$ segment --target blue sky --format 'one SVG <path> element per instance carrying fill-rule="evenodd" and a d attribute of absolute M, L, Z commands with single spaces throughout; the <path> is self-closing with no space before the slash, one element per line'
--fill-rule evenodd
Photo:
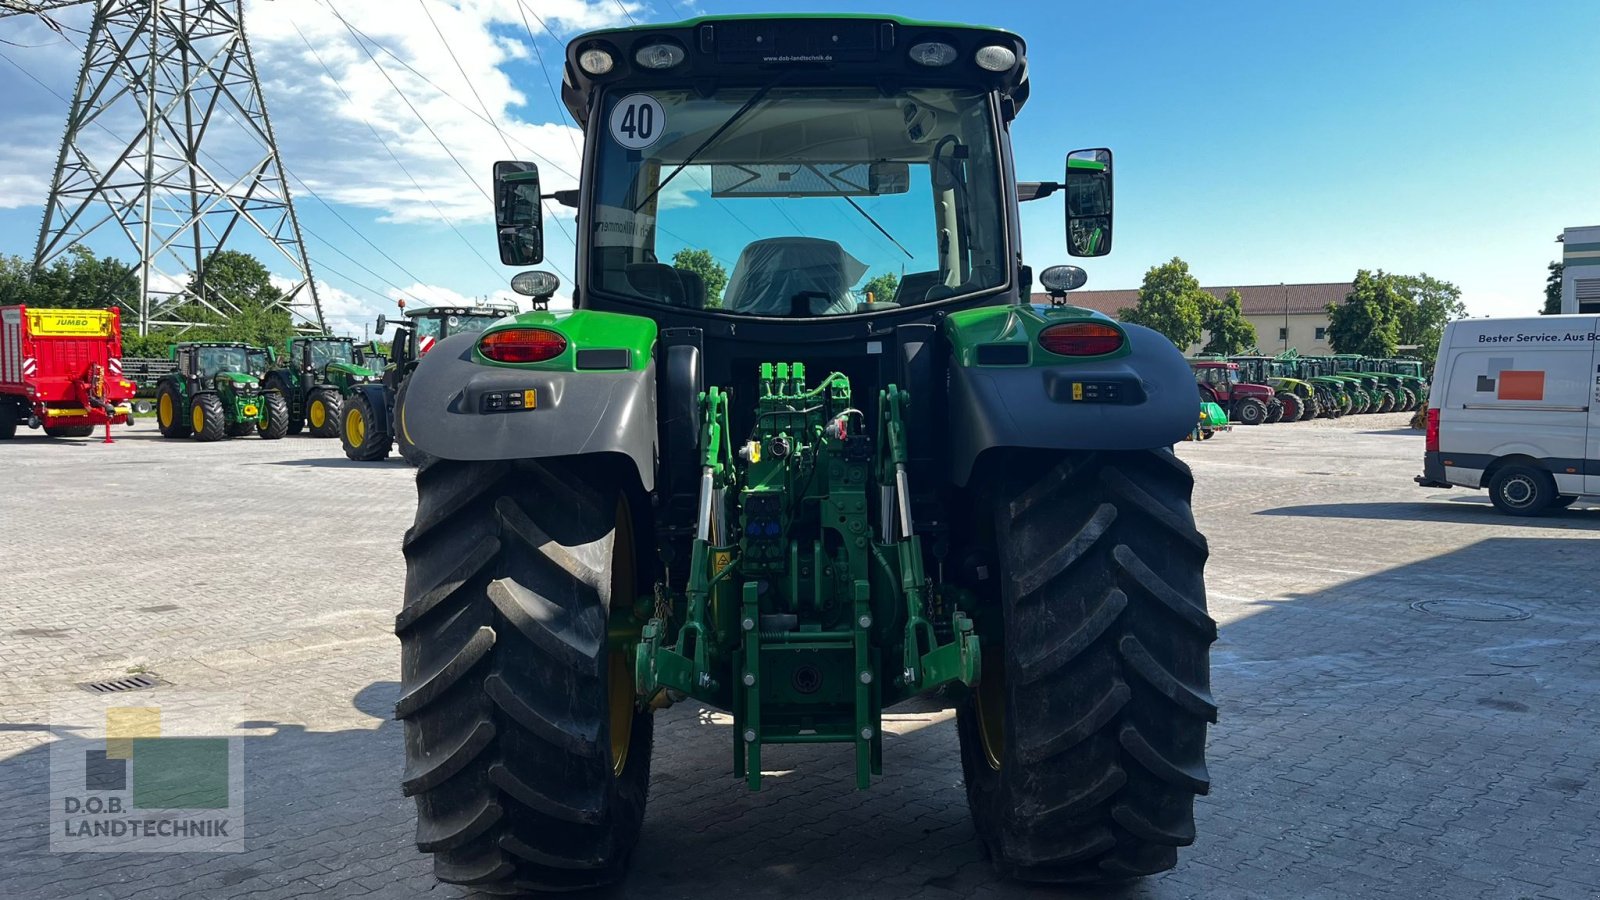
<path fill-rule="evenodd" d="M 920 0 L 916 3 L 809 2 L 806 11 L 870 9 L 1007 27 L 1028 39 L 1034 92 L 1013 130 L 1020 174 L 1026 179 L 1057 179 L 1067 149 L 1105 145 L 1116 151 L 1118 231 L 1112 256 L 1086 262 L 1092 288 L 1136 287 L 1144 270 L 1177 255 L 1207 284 L 1345 280 L 1361 267 L 1430 274 L 1459 283 L 1472 314 L 1532 314 L 1541 302 L 1545 264 L 1560 254 L 1554 238 L 1564 226 L 1600 224 L 1600 53 L 1600 3 L 1107 3 L 1011 2 L 975 10 L 972 3 Z M 400 296 L 437 300 L 502 292 L 511 271 L 494 262 L 487 204 L 480 193 L 491 160 L 532 148 L 546 158 L 546 187 L 564 187 L 558 168 L 575 171 L 577 140 L 552 98 L 535 50 L 559 84 L 560 43 L 538 28 L 532 44 L 515 0 L 426 0 L 463 66 L 444 54 L 426 18 L 407 0 L 335 0 L 334 6 L 381 45 L 380 59 L 452 147 L 474 183 L 423 129 L 321 0 L 247 0 L 252 36 L 311 254 L 335 321 L 350 329 Z M 0 228 L 0 252 L 30 254 L 66 110 L 62 100 L 0 60 Z M 797 7 L 713 1 L 527 0 L 560 36 L 620 21 L 676 18 L 675 12 L 722 13 Z M 0 52 L 58 93 L 70 95 L 79 53 L 27 18 L 0 19 Z M 1035 268 L 1066 261 L 1059 198 L 1024 206 L 1024 248 Z M 558 225 L 551 228 L 553 263 L 570 275 L 571 259 Z M 87 21 L 81 9 L 57 16 L 69 25 Z M 315 45 L 328 72 L 305 50 Z M 483 123 L 486 106 L 501 130 Z M 307 182 L 332 210 L 299 186 Z"/>

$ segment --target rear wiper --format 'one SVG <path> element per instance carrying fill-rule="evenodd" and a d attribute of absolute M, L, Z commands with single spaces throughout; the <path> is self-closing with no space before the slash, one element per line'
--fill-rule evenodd
<path fill-rule="evenodd" d="M 636 213 L 651 202 L 684 168 L 693 163 L 696 158 L 730 128 L 747 114 L 775 87 L 786 80 L 786 76 L 780 76 L 759 89 L 737 110 L 691 152 L 637 205 L 631 211 Z"/>

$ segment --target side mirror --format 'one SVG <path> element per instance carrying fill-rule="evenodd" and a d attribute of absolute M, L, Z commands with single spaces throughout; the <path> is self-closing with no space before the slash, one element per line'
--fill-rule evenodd
<path fill-rule="evenodd" d="M 376 335 L 381 336 L 385 333 L 388 323 L 386 314 L 380 313 L 377 318 L 375 329 Z"/>
<path fill-rule="evenodd" d="M 268 346 L 266 349 L 266 354 L 269 364 L 275 366 L 277 363 L 278 358 L 274 347 Z"/>
<path fill-rule="evenodd" d="M 1109 149 L 1074 150 L 1067 155 L 1065 183 L 1066 195 L 1066 223 L 1069 255 L 1081 257 L 1096 257 L 1109 254 L 1112 244 L 1113 205 L 1112 154 Z"/>
<path fill-rule="evenodd" d="M 499 252 L 503 264 L 513 266 L 533 265 L 543 261 L 542 228 L 542 213 L 538 167 L 530 162 L 502 161 L 494 164 L 494 200 Z"/>

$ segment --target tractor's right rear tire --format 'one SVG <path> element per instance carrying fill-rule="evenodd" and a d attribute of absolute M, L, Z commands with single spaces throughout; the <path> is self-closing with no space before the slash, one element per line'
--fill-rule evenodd
<path fill-rule="evenodd" d="M 973 822 L 1000 874 L 1022 880 L 1066 883 L 1119 881 L 1168 869 L 1195 838 L 1193 800 L 1211 785 L 1204 758 L 1207 723 L 1216 721 L 1216 707 L 1209 693 L 1209 647 L 1218 633 L 1206 610 L 1203 575 L 1208 543 L 1194 528 L 1191 510 L 1192 474 L 1168 449 L 1029 458 L 1008 466 L 991 502 L 1005 644 L 985 647 L 980 682 L 957 712 L 963 767 Z"/>
<path fill-rule="evenodd" d="M 194 438 L 200 442 L 212 442 L 222 440 L 227 434 L 226 416 L 222 402 L 217 394 L 201 394 L 192 402 L 190 427 Z"/>
<path fill-rule="evenodd" d="M 342 397 L 337 391 L 326 389 L 318 389 L 311 392 L 307 400 L 307 422 L 310 427 L 310 434 L 314 437 L 338 437 L 341 419 Z"/>
<path fill-rule="evenodd" d="M 633 606 L 639 584 L 631 508 L 617 479 L 571 459 L 514 462 L 438 461 L 418 473 L 418 512 L 404 542 L 407 570 L 405 606 L 395 624 L 401 643 L 402 694 L 395 713 L 404 723 L 405 769 L 401 788 L 417 800 L 417 847 L 432 854 L 439 880 L 496 892 L 579 890 L 618 881 L 639 836 L 649 779 L 653 719 L 635 704 L 632 651 L 608 651 L 608 615 L 612 602 Z"/>
<path fill-rule="evenodd" d="M 1253 397 L 1247 397 L 1234 404 L 1232 418 L 1242 424 L 1251 426 L 1260 425 L 1265 421 L 1268 413 L 1266 405 L 1261 401 Z"/>
<path fill-rule="evenodd" d="M 388 457 L 392 440 L 390 433 L 376 423 L 371 406 L 364 395 L 357 393 L 346 400 L 342 409 L 341 441 L 346 457 L 354 461 L 381 461 Z"/>
<path fill-rule="evenodd" d="M 158 430 L 164 438 L 185 438 L 190 436 L 192 430 L 187 417 L 187 405 L 182 402 L 181 396 L 172 384 L 163 384 L 159 391 L 156 405 Z"/>
<path fill-rule="evenodd" d="M 1274 396 L 1267 404 L 1267 415 L 1264 421 L 1268 424 L 1275 424 L 1281 421 L 1284 417 L 1284 407 L 1282 401 Z"/>

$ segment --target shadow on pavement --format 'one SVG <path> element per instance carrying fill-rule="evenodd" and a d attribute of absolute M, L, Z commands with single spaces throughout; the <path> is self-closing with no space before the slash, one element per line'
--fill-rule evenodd
<path fill-rule="evenodd" d="M 1299 505 L 1257 511 L 1255 515 L 1295 517 L 1362 519 L 1497 525 L 1566 530 L 1600 530 L 1600 516 L 1594 515 L 1592 510 L 1581 508 L 1555 510 L 1544 516 L 1525 518 L 1506 515 L 1496 511 L 1486 496 L 1449 498 L 1446 502 L 1427 501 L 1417 502 L 1361 502 Z"/>
<path fill-rule="evenodd" d="M 370 462 L 356 461 L 338 454 L 338 456 L 318 457 L 290 460 L 278 460 L 255 464 L 260 465 L 291 466 L 315 468 L 367 468 L 385 466 L 396 468 L 403 468 L 407 465 L 399 455 L 392 456 L 382 461 Z"/>

